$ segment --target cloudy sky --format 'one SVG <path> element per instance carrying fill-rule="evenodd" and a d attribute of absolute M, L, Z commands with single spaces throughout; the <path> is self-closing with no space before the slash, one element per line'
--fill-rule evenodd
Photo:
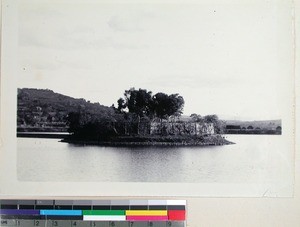
<path fill-rule="evenodd" d="M 122 96 L 123 92 L 131 87 L 148 89 L 154 92 L 178 93 L 185 98 L 184 114 L 198 113 L 202 115 L 215 113 L 225 118 L 252 119 L 277 119 L 282 117 L 282 105 L 284 101 L 286 86 L 284 82 L 289 76 L 290 50 L 283 40 L 287 40 L 286 34 L 290 32 L 286 15 L 280 6 L 272 1 L 261 1 L 255 4 L 242 3 L 228 4 L 214 4 L 209 1 L 197 4 L 177 3 L 111 3 L 102 1 L 92 2 L 84 2 L 22 1 L 19 8 L 19 69 L 18 87 L 47 88 L 63 94 L 96 102 L 109 106 Z"/>

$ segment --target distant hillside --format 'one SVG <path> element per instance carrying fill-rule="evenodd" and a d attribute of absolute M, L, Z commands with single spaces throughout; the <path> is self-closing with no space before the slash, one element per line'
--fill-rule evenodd
<path fill-rule="evenodd" d="M 83 99 L 77 99 L 57 93 L 47 89 L 40 89 L 25 88 L 21 89 L 18 89 L 18 99 L 17 122 L 18 130 L 23 131 L 30 130 L 31 127 L 33 131 L 38 129 L 41 131 L 53 131 L 54 127 L 56 131 L 67 131 L 66 120 L 67 115 L 71 112 L 87 112 L 91 114 L 102 114 L 108 116 L 114 115 L 114 110 L 113 108 L 101 105 L 98 103 L 91 103 Z"/>
<path fill-rule="evenodd" d="M 270 129 L 277 128 L 275 127 L 281 126 L 281 120 L 274 120 L 256 121 L 241 121 L 231 120 L 227 120 L 226 123 L 226 125 L 231 125 L 240 126 L 241 128 L 245 127 L 246 128 L 250 126 L 254 127 L 252 128 Z"/>
<path fill-rule="evenodd" d="M 281 134 L 282 129 L 282 125 L 281 120 L 275 120 L 255 121 L 245 121 L 227 120 L 226 123 L 226 133 L 233 134 Z"/>

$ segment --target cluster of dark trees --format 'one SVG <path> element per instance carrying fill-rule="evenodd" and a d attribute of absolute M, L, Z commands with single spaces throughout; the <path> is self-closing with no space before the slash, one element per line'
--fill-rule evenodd
<path fill-rule="evenodd" d="M 82 111 L 80 112 L 73 112 L 69 113 L 67 117 L 68 131 L 73 134 L 73 138 L 88 139 L 108 139 L 119 134 L 116 130 L 115 123 L 118 122 L 117 115 L 113 115 L 93 114 L 88 112 Z"/>
<path fill-rule="evenodd" d="M 121 98 L 117 101 L 118 105 L 117 110 L 120 112 L 128 112 L 134 114 L 140 118 L 146 117 L 152 119 L 156 117 L 162 119 L 166 119 L 171 116 L 180 116 L 182 113 L 184 105 L 184 101 L 183 97 L 178 94 L 173 94 L 169 95 L 161 92 L 152 95 L 152 92 L 145 89 L 137 89 L 132 88 L 125 91 L 124 94 L 124 98 Z"/>

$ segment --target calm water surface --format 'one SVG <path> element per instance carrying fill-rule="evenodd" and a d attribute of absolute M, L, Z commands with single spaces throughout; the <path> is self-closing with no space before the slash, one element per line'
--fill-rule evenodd
<path fill-rule="evenodd" d="M 53 139 L 18 138 L 18 153 L 17 168 L 19 181 L 98 181 L 121 182 L 187 182 L 204 183 L 208 182 L 231 183 L 285 182 L 292 179 L 293 173 L 291 154 L 286 148 L 281 136 L 267 135 L 229 135 L 225 137 L 237 144 L 224 146 L 163 148 L 153 147 L 125 148 L 90 146 L 80 146 L 59 142 L 59 140 Z"/>

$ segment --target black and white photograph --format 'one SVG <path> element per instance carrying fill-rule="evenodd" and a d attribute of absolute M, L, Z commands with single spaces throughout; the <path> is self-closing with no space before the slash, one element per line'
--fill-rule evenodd
<path fill-rule="evenodd" d="M 224 192 L 224 195 L 267 196 L 292 196 L 294 176 L 293 123 L 293 52 L 289 25 L 288 7 L 273 1 L 240 2 L 224 4 L 206 1 L 169 2 L 131 1 L 122 2 L 92 1 L 19 1 L 18 6 L 15 70 L 16 74 L 14 89 L 15 98 L 16 172 L 17 180 L 24 183 L 37 182 L 76 182 L 84 184 L 94 182 L 114 183 L 203 184 L 213 187 L 232 185 L 237 189 Z M 199 195 L 215 195 L 207 192 L 199 191 Z M 247 193 L 240 192 L 239 187 L 248 189 Z"/>

